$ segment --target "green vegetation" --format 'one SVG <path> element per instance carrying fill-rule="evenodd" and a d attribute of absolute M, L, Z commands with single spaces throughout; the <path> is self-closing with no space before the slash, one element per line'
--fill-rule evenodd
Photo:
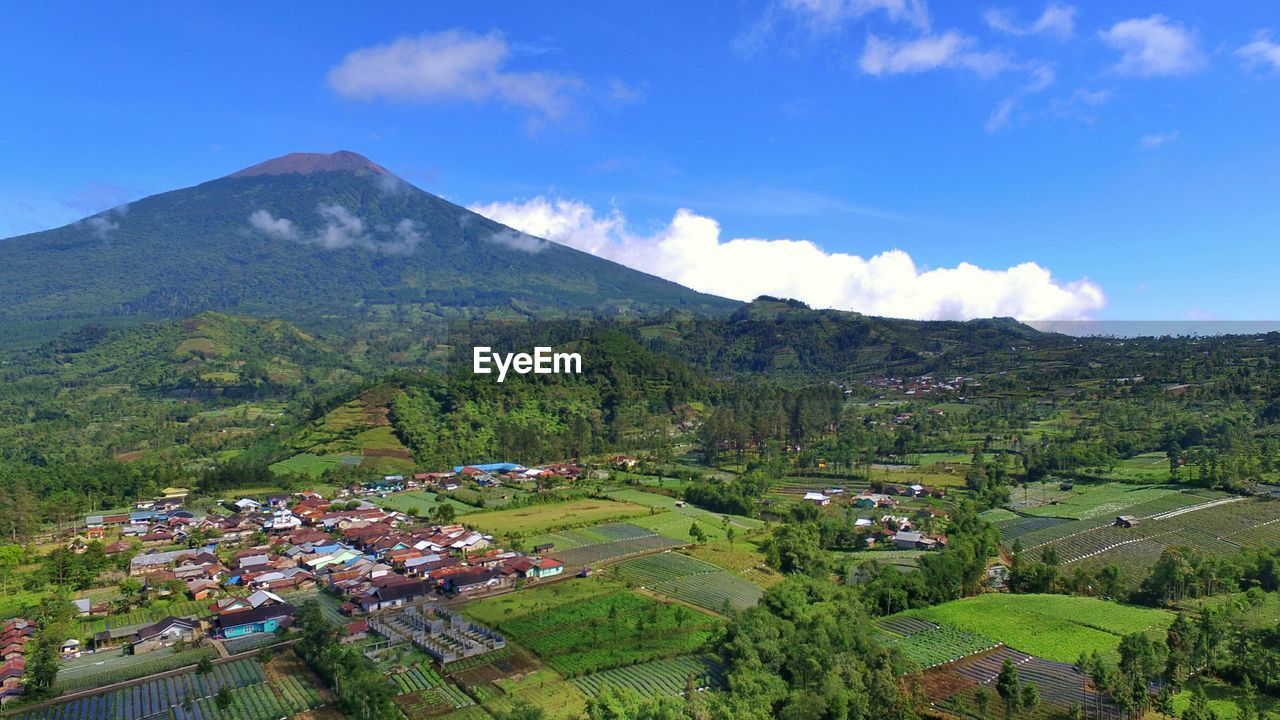
<path fill-rule="evenodd" d="M 1082 652 L 1112 655 L 1121 636 L 1136 632 L 1161 634 L 1173 620 L 1173 615 L 1164 611 L 1117 604 L 1092 598 L 1052 595 L 983 594 L 978 596 L 939 605 L 925 609 L 909 611 L 906 615 L 984 635 L 1023 652 L 1062 662 L 1074 662 Z"/>

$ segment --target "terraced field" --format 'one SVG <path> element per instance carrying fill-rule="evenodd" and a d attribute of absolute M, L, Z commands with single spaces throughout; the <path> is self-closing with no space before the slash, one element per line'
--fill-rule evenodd
<path fill-rule="evenodd" d="M 713 658 L 706 656 L 694 656 L 660 660 L 606 671 L 573 679 L 571 682 L 586 694 L 593 697 L 606 687 L 626 688 L 646 697 L 679 694 L 685 690 L 689 677 L 693 675 L 695 686 L 700 689 L 719 686 L 723 680 L 722 669 Z"/>
<path fill-rule="evenodd" d="M 675 552 L 666 552 L 624 561 L 617 566 L 617 573 L 624 579 L 657 593 L 715 611 L 723 609 L 726 605 L 735 609 L 743 609 L 756 605 L 763 593 L 759 587 L 714 565 Z"/>

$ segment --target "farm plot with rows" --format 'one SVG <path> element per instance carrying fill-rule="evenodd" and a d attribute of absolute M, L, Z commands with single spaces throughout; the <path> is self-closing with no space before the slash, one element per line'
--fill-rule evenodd
<path fill-rule="evenodd" d="M 743 609 L 756 605 L 763 593 L 759 587 L 714 565 L 675 552 L 666 552 L 624 561 L 617 566 L 617 572 L 622 578 L 660 594 L 719 612 L 726 604 L 735 609 Z"/>
<path fill-rule="evenodd" d="M 554 552 L 554 557 L 562 561 L 570 572 L 582 566 L 606 563 L 631 556 L 672 549 L 688 543 L 676 540 L 650 532 L 646 535 L 581 546 L 567 550 Z"/>
<path fill-rule="evenodd" d="M 606 671 L 573 679 L 571 682 L 586 694 L 593 697 L 597 695 L 606 687 L 625 688 L 647 697 L 679 694 L 686 689 L 690 675 L 694 680 L 694 686 L 700 689 L 718 687 L 723 679 L 722 669 L 714 659 L 705 656 L 664 659 Z"/>
<path fill-rule="evenodd" d="M 277 720 L 304 712 L 322 704 L 321 695 L 315 687 L 294 676 L 286 676 L 269 682 L 245 686 L 231 692 L 232 702 L 226 710 L 219 710 L 213 697 L 204 698 L 196 702 L 190 717 L 196 720 Z M 173 713 L 175 718 L 186 719 L 187 715 L 181 711 Z"/>
<path fill-rule="evenodd" d="M 1272 500 L 1227 497 L 1205 500 L 1194 505 L 1164 510 L 1141 518 L 1137 526 L 1129 529 L 1108 525 L 1098 527 L 1049 542 L 1043 547 L 1052 547 L 1058 554 L 1064 566 L 1077 565 L 1093 572 L 1107 565 L 1116 565 L 1121 571 L 1122 584 L 1133 588 L 1145 578 L 1166 547 L 1186 547 L 1208 556 L 1228 556 L 1237 554 L 1244 548 L 1271 547 L 1280 540 L 1280 504 Z"/>
<path fill-rule="evenodd" d="M 535 653 L 542 661 L 566 677 L 573 677 L 652 660 L 696 653 L 704 649 L 720 621 L 682 606 L 667 604 L 626 591 L 617 591 L 540 612 L 533 612 L 499 623 L 497 628 L 510 639 Z"/>
<path fill-rule="evenodd" d="M 1036 532 L 1046 530 L 1073 522 L 1065 518 L 1030 516 L 1016 516 L 1009 519 L 1001 520 L 994 523 L 1001 535 L 1002 540 L 1007 543 L 1011 543 L 1015 540 Z"/>
<path fill-rule="evenodd" d="M 1147 632 L 1161 636 L 1175 617 L 1167 611 L 1119 604 L 1094 598 L 1058 595 L 1025 595 L 989 593 L 928 608 L 907 611 L 895 617 L 913 617 L 982 634 L 1018 650 L 1058 662 L 1074 662 L 1081 652 L 1099 652 L 1108 657 L 1114 657 L 1121 636 L 1135 632 Z"/>
<path fill-rule="evenodd" d="M 194 703 L 201 698 L 212 696 L 224 687 L 234 689 L 262 683 L 267 679 L 257 661 L 239 660 L 227 664 L 215 665 L 208 674 L 200 675 L 193 671 L 169 677 L 145 681 L 128 687 L 74 700 L 37 711 L 32 711 L 16 715 L 17 720 L 130 720 L 165 713 L 189 699 Z"/>
<path fill-rule="evenodd" d="M 1008 659 L 1017 667 L 1022 681 L 1034 683 L 1039 693 L 1041 706 L 1033 711 L 1032 717 L 1061 717 L 1075 703 L 1094 709 L 1100 705 L 1114 717 L 1119 717 L 1118 709 L 1112 706 L 1105 696 L 1094 692 L 1084 676 L 1076 672 L 1071 664 L 1048 661 L 1004 646 L 991 652 L 973 656 L 933 669 L 924 675 L 922 685 L 929 700 L 959 715 L 975 714 L 975 696 L 979 687 L 987 688 L 992 704 L 992 713 L 998 716 L 1004 713 L 994 689 L 994 683 L 1001 670 L 1004 660 Z"/>
<path fill-rule="evenodd" d="M 645 537 L 655 534 L 650 530 L 627 523 L 608 523 L 590 527 L 561 530 L 533 536 L 528 539 L 526 544 L 533 546 L 552 544 L 554 551 L 562 551 L 592 545 Z"/>
<path fill-rule="evenodd" d="M 131 680 L 196 664 L 204 657 L 214 658 L 217 653 L 211 646 L 177 652 L 162 650 L 142 655 L 127 655 L 105 652 L 87 655 L 65 663 L 57 678 L 55 688 L 60 693 L 74 692 Z"/>
<path fill-rule="evenodd" d="M 899 651 L 902 656 L 918 668 L 927 668 L 952 661 L 994 648 L 999 642 L 984 635 L 952 626 L 935 626 L 930 628 L 917 631 L 903 637 L 894 637 L 887 640 L 886 645 Z"/>

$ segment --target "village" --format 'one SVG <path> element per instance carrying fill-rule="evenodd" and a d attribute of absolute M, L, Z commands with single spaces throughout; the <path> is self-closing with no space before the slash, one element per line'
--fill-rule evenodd
<path fill-rule="evenodd" d="M 489 595 L 561 577 L 567 570 L 546 545 L 527 553 L 496 547 L 492 536 L 456 523 L 427 523 L 411 515 L 382 508 L 368 500 L 422 488 L 452 490 L 467 482 L 483 486 L 580 477 L 584 469 L 566 464 L 530 468 L 512 463 L 458 466 L 449 471 L 386 476 L 340 490 L 336 499 L 311 491 L 223 501 L 218 512 L 196 512 L 187 508 L 188 489 L 166 487 L 156 499 L 138 502 L 129 513 L 89 515 L 71 543 L 80 552 L 91 542 L 106 542 L 105 555 L 128 558 L 126 583 L 136 583 L 139 599 L 185 600 L 208 611 L 170 616 L 142 624 L 103 622 L 104 627 L 87 639 L 68 638 L 61 648 L 64 661 L 110 652 L 139 656 L 161 650 L 211 644 L 222 657 L 268 644 L 291 627 L 297 608 L 292 598 L 325 597 L 343 617 L 344 642 L 362 641 L 372 633 L 386 641 L 379 649 L 409 641 L 442 663 L 504 647 L 498 633 L 452 615 L 443 608 L 459 599 Z M 25 647 L 37 628 L 33 622 L 17 617 L 6 622 L 0 632 L 3 648 L 3 699 L 20 697 L 25 669 Z M 83 598 L 72 600 L 79 615 L 86 620 L 111 614 L 115 608 Z"/>

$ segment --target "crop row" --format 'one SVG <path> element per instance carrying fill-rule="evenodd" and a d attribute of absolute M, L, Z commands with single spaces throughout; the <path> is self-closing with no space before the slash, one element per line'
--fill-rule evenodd
<path fill-rule="evenodd" d="M 209 673 L 202 675 L 192 672 L 147 681 L 108 692 L 77 699 L 41 710 L 18 715 L 18 720 L 133 720 L 166 712 L 172 707 L 217 693 L 222 687 L 237 688 L 263 682 L 265 678 L 259 665 L 254 661 L 241 660 L 221 665 L 215 665 Z"/>
<path fill-rule="evenodd" d="M 304 712 L 322 704 L 322 698 L 315 688 L 292 676 L 287 676 L 280 679 L 248 686 L 232 691 L 232 702 L 225 711 L 218 709 L 214 698 L 205 698 L 196 703 L 189 715 L 180 708 L 174 708 L 173 720 L 276 720 Z"/>
<path fill-rule="evenodd" d="M 69 693 L 137 679 L 198 663 L 204 657 L 214 657 L 217 653 L 211 648 L 205 647 L 176 653 L 165 651 L 155 652 L 143 660 L 124 663 L 116 663 L 104 670 L 73 675 L 62 674 L 56 682 L 56 689 L 61 694 Z"/>
<path fill-rule="evenodd" d="M 400 693 L 408 693 L 438 687 L 444 684 L 443 680 L 431 666 L 429 662 L 424 662 L 406 671 L 391 676 Z"/>
<path fill-rule="evenodd" d="M 998 643 L 990 638 L 965 630 L 950 626 L 941 626 L 913 634 L 908 637 L 891 639 L 887 644 L 895 648 L 907 659 L 917 666 L 925 668 L 951 661 L 993 648 Z"/>
<path fill-rule="evenodd" d="M 624 561 L 618 565 L 618 572 L 623 578 L 646 587 L 656 592 L 715 611 L 720 611 L 727 605 L 735 610 L 754 606 L 763 594 L 759 587 L 716 566 L 678 553 L 667 552 Z"/>
<path fill-rule="evenodd" d="M 685 690 L 691 675 L 697 688 L 717 687 L 722 681 L 722 668 L 710 657 L 677 657 L 613 669 L 573 679 L 572 683 L 589 696 L 597 696 L 605 687 L 626 688 L 644 696 L 676 695 Z"/>
<path fill-rule="evenodd" d="M 607 562 L 639 553 L 658 551 L 681 546 L 682 542 L 652 533 L 644 536 L 580 546 L 561 552 L 556 552 L 556 557 L 562 561 L 571 571 L 580 566 Z"/>

